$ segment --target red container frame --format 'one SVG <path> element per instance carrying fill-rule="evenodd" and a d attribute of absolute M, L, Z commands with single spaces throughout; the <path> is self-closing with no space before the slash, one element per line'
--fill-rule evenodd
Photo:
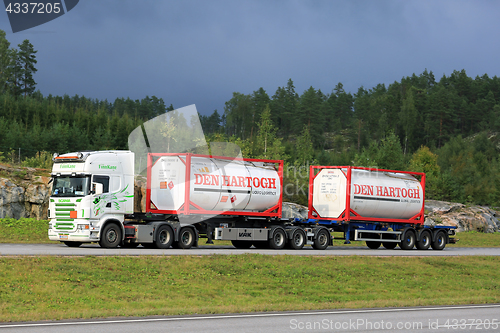
<path fill-rule="evenodd" d="M 309 184 L 308 203 L 308 218 L 312 219 L 329 220 L 333 220 L 341 222 L 359 221 L 376 222 L 404 223 L 408 223 L 420 225 L 424 224 L 425 192 L 425 173 L 418 172 L 402 171 L 382 169 L 362 167 L 346 166 L 310 166 Z M 352 169 L 382 172 L 390 172 L 408 174 L 412 175 L 416 177 L 421 176 L 419 181 L 422 187 L 422 206 L 420 212 L 408 219 L 376 218 L 372 217 L 362 216 L 353 210 L 350 205 L 351 193 L 351 183 Z M 345 175 L 347 180 L 346 187 L 346 205 L 344 210 L 338 218 L 321 217 L 317 211 L 312 207 L 313 199 L 313 194 L 314 180 L 322 169 L 338 169 Z"/>
<path fill-rule="evenodd" d="M 191 161 L 192 157 L 196 157 L 220 159 L 253 162 L 260 162 L 278 164 L 278 175 L 283 189 L 283 175 L 284 165 L 282 160 L 252 159 L 247 159 L 217 156 L 186 153 L 149 153 L 147 159 L 147 178 L 146 201 L 146 213 L 152 213 L 182 215 L 200 214 L 215 215 L 248 216 L 261 217 L 271 217 L 282 218 L 282 208 L 283 192 L 281 189 L 279 200 L 277 204 L 262 212 L 236 211 L 222 211 L 206 210 L 192 202 L 190 198 L 191 172 Z M 154 164 L 153 157 L 162 157 L 164 156 L 178 156 L 185 165 L 185 195 L 183 205 L 177 210 L 158 210 L 151 200 L 151 171 Z"/>

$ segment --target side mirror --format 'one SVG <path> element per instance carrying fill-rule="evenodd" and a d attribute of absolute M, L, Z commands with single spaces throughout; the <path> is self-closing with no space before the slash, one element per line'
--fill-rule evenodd
<path fill-rule="evenodd" d="M 101 183 L 92 183 L 92 194 L 97 195 L 104 193 L 103 192 L 103 184 Z"/>

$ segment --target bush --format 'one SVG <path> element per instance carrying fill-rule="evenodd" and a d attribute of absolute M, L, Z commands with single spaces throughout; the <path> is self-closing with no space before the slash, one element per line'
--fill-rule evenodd
<path fill-rule="evenodd" d="M 41 152 L 37 152 L 35 156 L 31 158 L 28 158 L 21 163 L 21 165 L 25 167 L 29 167 L 47 169 L 52 169 L 53 162 L 52 160 L 52 156 L 49 152 L 43 151 Z"/>

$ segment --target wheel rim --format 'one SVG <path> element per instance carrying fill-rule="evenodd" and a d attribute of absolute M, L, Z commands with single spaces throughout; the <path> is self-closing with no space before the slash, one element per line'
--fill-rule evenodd
<path fill-rule="evenodd" d="M 298 231 L 295 235 L 293 240 L 295 245 L 297 246 L 301 246 L 303 243 L 303 235 L 299 232 Z"/>
<path fill-rule="evenodd" d="M 192 237 L 191 233 L 188 231 L 184 231 L 182 235 L 181 240 L 184 245 L 190 244 Z"/>
<path fill-rule="evenodd" d="M 325 233 L 321 233 L 318 238 L 319 238 L 319 243 L 323 246 L 327 244 L 328 238 L 327 240 L 327 235 Z"/>
<path fill-rule="evenodd" d="M 430 239 L 429 235 L 425 234 L 422 238 L 422 242 L 424 246 L 426 246 L 430 245 Z"/>
<path fill-rule="evenodd" d="M 161 244 L 167 244 L 170 240 L 170 233 L 166 230 L 162 230 L 159 235 L 159 239 Z"/>
<path fill-rule="evenodd" d="M 409 232 L 406 236 L 405 238 L 405 242 L 408 247 L 413 247 L 415 245 L 414 242 L 415 238 L 413 233 Z"/>
<path fill-rule="evenodd" d="M 117 240 L 117 234 L 115 230 L 114 229 L 110 229 L 107 234 L 107 238 L 108 242 L 113 243 Z"/>
<path fill-rule="evenodd" d="M 278 246 L 282 246 L 284 241 L 284 238 L 282 233 L 280 232 L 276 232 L 273 238 L 274 239 L 274 243 Z"/>

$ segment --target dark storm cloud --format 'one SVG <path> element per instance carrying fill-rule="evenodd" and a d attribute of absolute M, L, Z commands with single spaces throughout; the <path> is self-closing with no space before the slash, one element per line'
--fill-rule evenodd
<path fill-rule="evenodd" d="M 500 2 L 428 1 L 163 1 L 83 0 L 69 13 L 49 23 L 14 35 L 4 20 L 0 20 L 0 28 L 8 32 L 7 39 L 15 46 L 27 37 L 38 51 L 38 72 L 35 78 L 43 95 L 77 94 L 112 101 L 118 97 L 138 99 L 154 95 L 177 107 L 195 103 L 201 113 L 210 113 L 215 109 L 223 111 L 224 103 L 236 91 L 248 94 L 262 86 L 272 96 L 278 86 L 284 86 L 289 78 L 293 79 L 299 95 L 310 86 L 329 94 L 338 82 L 342 82 L 347 90 L 355 93 L 360 86 L 370 88 L 379 83 L 389 84 L 413 73 L 419 74 L 426 68 L 433 71 L 438 79 L 444 74 L 449 75 L 454 70 L 465 69 L 469 75 L 499 75 L 500 67 L 495 57 L 500 51 L 496 40 Z"/>

